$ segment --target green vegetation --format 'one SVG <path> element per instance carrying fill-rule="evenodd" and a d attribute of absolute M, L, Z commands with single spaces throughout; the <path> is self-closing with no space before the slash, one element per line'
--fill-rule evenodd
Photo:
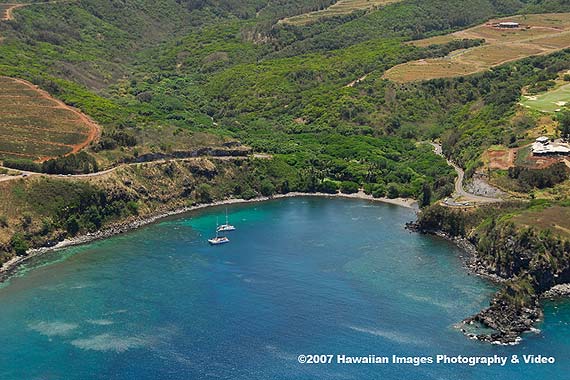
<path fill-rule="evenodd" d="M 514 190 L 552 199 L 505 203 L 462 210 L 432 204 L 452 193 L 455 173 L 426 141 L 440 140 L 445 154 L 465 169 L 467 178 L 482 167 L 482 153 L 492 146 L 515 148 L 526 146 L 539 134 L 555 135 L 556 122 L 537 111 L 555 105 L 563 110 L 556 117 L 562 138 L 570 137 L 570 119 L 564 107 L 570 60 L 570 50 L 510 62 L 471 76 L 401 84 L 388 81 L 383 74 L 396 65 L 418 60 L 436 58 L 482 45 L 484 39 L 430 39 L 434 44 L 407 43 L 421 38 L 442 35 L 482 23 L 491 18 L 510 14 L 570 11 L 567 0 L 407 0 L 296 26 L 277 20 L 327 8 L 332 0 L 201 0 L 93 0 L 32 5 L 17 10 L 15 20 L 0 23 L 0 75 L 26 79 L 95 119 L 103 128 L 100 139 L 80 153 L 63 157 L 80 138 L 75 124 L 55 109 L 23 119 L 0 110 L 0 129 L 10 136 L 1 141 L 5 167 L 56 174 L 88 173 L 127 162 L 132 162 L 104 175 L 79 178 L 32 178 L 0 181 L 0 263 L 31 248 L 106 227 L 115 222 L 135 220 L 162 211 L 234 197 L 249 199 L 294 191 L 353 194 L 361 189 L 374 197 L 414 197 L 423 208 L 418 221 L 420 229 L 467 238 L 477 246 L 483 266 L 495 274 L 509 279 L 491 306 L 508 304 L 520 311 L 533 306 L 537 295 L 556 282 L 569 282 L 568 171 L 563 162 L 534 171 L 528 148 L 519 150 L 514 169 L 506 170 L 513 157 L 505 158 L 505 170 L 486 173 L 506 181 Z M 264 155 L 167 160 L 173 157 L 191 157 L 206 152 L 249 152 L 239 142 Z M 10 89 L 10 81 L 3 79 L 4 90 L 43 104 L 28 88 Z M 0 104 L 23 111 L 30 103 L 0 98 Z M 29 121 L 44 131 L 33 135 L 25 128 Z M 520 107 L 521 94 L 535 94 L 537 100 L 525 99 Z M 29 144 L 40 135 L 45 145 Z M 1 175 L 16 173 L 5 169 Z"/>
<path fill-rule="evenodd" d="M 372 8 L 376 8 L 393 2 L 397 2 L 402 0 L 339 0 L 326 8 L 310 12 L 281 20 L 282 23 L 297 25 L 304 25 L 316 22 L 325 18 L 338 17 L 338 16 L 349 15 L 354 12 L 359 11 L 364 11 Z"/>
<path fill-rule="evenodd" d="M 564 111 L 559 114 L 558 115 L 557 119 L 559 123 L 559 129 L 561 138 L 565 139 L 566 140 L 570 139 L 570 111 Z"/>
<path fill-rule="evenodd" d="M 28 159 L 5 159 L 3 163 L 6 167 L 25 171 L 38 172 L 50 174 L 84 174 L 98 172 L 98 165 L 94 157 L 85 152 L 81 152 L 79 153 L 48 160 L 42 163 L 41 164 Z"/>
<path fill-rule="evenodd" d="M 531 169 L 517 166 L 509 169 L 508 174 L 510 178 L 516 179 L 518 183 L 519 191 L 528 191 L 534 188 L 542 189 L 551 187 L 568 179 L 568 176 L 570 171 L 564 163 L 560 162 L 543 169 Z"/>
<path fill-rule="evenodd" d="M 273 158 L 238 160 L 230 165 L 170 163 L 157 167 L 128 167 L 129 178 L 104 183 L 51 181 L 14 189 L 22 207 L 38 201 L 42 207 L 33 215 L 32 226 L 47 231 L 64 231 L 68 235 L 96 229 L 126 215 L 143 215 L 162 204 L 172 205 L 204 203 L 230 196 L 246 198 L 295 191 L 337 193 L 352 193 L 361 189 L 375 197 L 414 197 L 423 207 L 452 193 L 455 173 L 424 141 L 441 139 L 445 153 L 465 168 L 468 176 L 479 166 L 482 152 L 492 145 L 519 146 L 528 142 L 527 132 L 538 125 L 535 114 L 516 116 L 522 88 L 544 89 L 562 71 L 570 68 L 570 53 L 565 51 L 506 64 L 489 71 L 471 76 L 400 85 L 383 79 L 384 72 L 397 64 L 424 58 L 442 57 L 455 50 L 481 45 L 482 40 L 462 40 L 422 47 L 403 43 L 410 40 L 452 31 L 483 22 L 491 17 L 518 12 L 570 9 L 566 2 L 531 2 L 514 0 L 480 1 L 408 0 L 365 12 L 357 12 L 304 26 L 276 24 L 279 19 L 328 7 L 330 0 L 299 0 L 288 2 L 261 0 L 189 1 L 99 0 L 30 6 L 18 10 L 16 20 L 0 23 L 0 74 L 27 79 L 94 118 L 103 128 L 102 137 L 85 152 L 39 164 L 20 159 L 4 161 L 5 166 L 57 174 L 85 173 L 146 157 L 171 157 L 177 152 L 190 152 L 239 141 Z M 537 173 L 520 171 L 511 175 L 531 187 L 549 186 L 564 178 L 548 171 L 540 181 Z M 67 204 L 54 196 L 32 196 L 52 191 L 74 194 Z M 24 227 L 10 215 L 10 234 Z M 457 234 L 465 229 L 460 222 L 451 222 Z M 22 236 L 31 242 L 33 233 Z M 59 209 L 73 210 L 63 215 Z"/>
<path fill-rule="evenodd" d="M 419 155 L 412 144 L 402 144 L 401 140 L 435 138 L 462 118 L 469 106 L 499 90 L 483 83 L 445 82 L 399 88 L 378 78 L 386 69 L 402 61 L 448 54 L 440 46 L 421 48 L 400 45 L 401 38 L 417 38 L 420 34 L 439 33 L 478 22 L 497 14 L 521 9 L 523 3 L 479 1 L 471 3 L 428 1 L 393 4 L 353 19 L 316 24 L 307 28 L 279 27 L 269 32 L 264 25 L 279 16 L 292 15 L 291 8 L 260 2 L 204 4 L 198 8 L 165 0 L 140 8 L 127 1 L 111 12 L 107 1 L 21 8 L 15 21 L 0 25 L 6 38 L 1 48 L 0 73 L 23 76 L 32 80 L 68 103 L 79 107 L 105 126 L 103 137 L 95 149 L 104 160 L 119 160 L 142 153 L 137 144 L 145 144 L 143 151 L 167 151 L 179 142 L 198 133 L 236 138 L 260 151 L 282 155 L 286 163 L 299 171 L 316 166 L 318 178 L 390 186 L 391 194 L 419 197 L 424 182 L 431 184 L 434 199 L 447 195 L 453 174 L 443 161 L 426 150 Z M 499 104 L 492 104 L 466 122 L 478 119 L 476 127 L 490 119 L 495 124 L 505 121 L 504 108 L 491 112 Z M 474 148 L 462 162 L 472 165 L 485 142 L 475 140 Z M 153 131 L 165 125 L 178 132 L 165 140 Z M 357 88 L 344 86 L 366 73 L 373 73 Z M 304 2 L 309 10 L 321 8 L 321 3 Z M 355 140 L 365 141 L 360 151 L 352 148 Z M 367 170 L 378 166 L 381 172 L 367 177 Z M 494 140 L 501 134 L 492 129 L 487 137 Z M 406 174 L 388 178 L 388 170 Z M 148 14 L 158 15 L 157 21 L 149 21 Z M 198 28 L 186 28 L 188 19 Z M 331 161 L 333 169 L 320 169 Z M 81 25 L 82 34 L 71 32 Z M 257 20 L 251 17 L 262 8 Z M 329 44 L 333 39 L 343 45 Z M 32 37 L 40 42 L 30 44 Z"/>
<path fill-rule="evenodd" d="M 186 136 L 204 133 L 236 138 L 258 150 L 279 155 L 294 170 L 303 171 L 313 167 L 316 184 L 327 178 L 337 181 L 353 181 L 361 186 L 367 183 L 386 185 L 390 182 L 398 195 L 415 197 L 420 195 L 422 183 L 432 184 L 434 194 L 445 195 L 442 187 L 454 177 L 451 169 L 427 147 L 419 149 L 399 136 L 392 136 L 368 121 L 377 118 L 373 105 L 360 98 L 359 90 L 344 87 L 357 76 L 373 69 L 383 70 L 417 49 L 410 47 L 403 49 L 396 39 L 375 39 L 328 54 L 310 54 L 287 58 L 259 59 L 271 53 L 266 46 L 255 45 L 244 38 L 251 24 L 228 15 L 203 23 L 199 31 L 182 31 L 174 41 L 165 41 L 157 48 L 145 48 L 146 35 L 135 44 L 128 33 L 133 25 L 121 25 L 110 16 L 107 25 L 102 25 L 91 14 L 93 9 L 74 4 L 60 4 L 53 7 L 33 7 L 22 9 L 16 22 L 10 23 L 5 33 L 11 37 L 2 48 L 8 53 L 0 61 L 0 69 L 11 75 L 23 75 L 94 117 L 105 126 L 103 137 L 94 148 L 98 156 L 107 159 L 124 159 L 141 153 L 138 144 L 145 142 L 144 150 L 168 151 Z M 121 62 L 120 66 L 99 64 L 97 70 L 104 68 L 122 73 L 131 67 L 134 71 L 129 80 L 106 85 L 105 81 L 113 82 L 114 72 L 98 73 L 91 67 L 82 68 L 90 80 L 76 78 L 72 67 L 65 73 L 54 71 L 46 61 L 60 61 L 66 66 L 77 60 L 95 62 L 108 61 Z M 55 35 L 39 44 L 27 45 L 26 37 L 47 28 Z M 170 140 L 162 141 L 153 131 L 165 124 L 177 129 Z M 61 26 L 81 23 L 91 24 L 80 37 L 73 35 Z M 30 57 L 43 56 L 35 63 L 15 58 L 22 50 Z M 98 90 L 105 98 L 92 94 L 69 79 Z M 132 48 L 128 57 L 118 46 L 128 42 Z M 51 172 L 85 172 L 76 168 Z M 127 4 L 121 12 L 137 12 Z M 48 54 L 47 49 L 57 49 L 57 56 Z"/>

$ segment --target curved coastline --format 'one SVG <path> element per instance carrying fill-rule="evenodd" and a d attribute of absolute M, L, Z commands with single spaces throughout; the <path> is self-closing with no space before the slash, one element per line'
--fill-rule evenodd
<path fill-rule="evenodd" d="M 163 211 L 159 211 L 143 216 L 117 222 L 106 227 L 96 232 L 83 234 L 58 242 L 51 246 L 45 246 L 28 250 L 27 255 L 13 258 L 5 263 L 0 268 L 0 283 L 7 281 L 10 277 L 14 275 L 22 265 L 35 258 L 49 252 L 89 243 L 94 241 L 108 238 L 120 234 L 128 232 L 153 223 L 165 218 L 201 209 L 226 205 L 255 203 L 279 199 L 298 197 L 315 197 L 356 199 L 365 200 L 389 204 L 412 209 L 417 211 L 419 208 L 416 200 L 409 198 L 375 198 L 361 191 L 351 194 L 338 193 L 334 194 L 322 193 L 309 193 L 293 192 L 271 196 L 257 197 L 249 200 L 237 198 L 232 198 L 209 203 Z"/>

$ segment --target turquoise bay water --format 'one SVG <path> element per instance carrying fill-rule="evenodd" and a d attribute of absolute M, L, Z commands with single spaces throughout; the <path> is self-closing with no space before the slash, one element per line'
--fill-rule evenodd
<path fill-rule="evenodd" d="M 231 222 L 238 226 L 228 245 L 216 247 L 207 246 L 217 216 L 223 216 L 224 209 L 210 209 L 166 220 L 131 233 L 45 256 L 0 290 L 0 380 L 43 379 L 81 380 L 100 379 L 473 379 L 569 379 L 570 303 L 547 303 L 541 334 L 527 334 L 520 345 L 513 347 L 493 346 L 466 339 L 452 325 L 488 304 L 495 286 L 469 274 L 462 268 L 461 252 L 443 240 L 407 232 L 403 224 L 415 217 L 409 209 L 355 200 L 297 198 L 230 207 Z M 555 355 L 556 365 L 508 365 L 504 368 L 460 365 L 302 365 L 296 361 L 299 354 L 393 355 L 515 355 L 530 354 Z"/>

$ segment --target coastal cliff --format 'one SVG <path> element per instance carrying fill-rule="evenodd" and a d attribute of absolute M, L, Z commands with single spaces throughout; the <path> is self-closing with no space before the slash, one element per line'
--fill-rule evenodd
<path fill-rule="evenodd" d="M 485 206 L 475 209 L 453 209 L 437 205 L 431 206 L 421 212 L 416 223 L 412 223 L 412 228 L 423 233 L 434 233 L 448 238 L 470 248 L 471 256 L 467 265 L 473 272 L 491 279 L 501 284 L 501 288 L 491 301 L 489 307 L 464 320 L 461 329 L 466 335 L 484 341 L 502 344 L 514 344 L 519 340 L 521 334 L 533 330 L 535 325 L 542 317 L 540 298 L 555 295 L 561 295 L 566 292 L 550 291 L 570 282 L 570 241 L 554 234 L 548 229 L 520 226 L 511 220 L 512 215 L 531 207 L 524 203 L 508 203 L 500 206 Z"/>

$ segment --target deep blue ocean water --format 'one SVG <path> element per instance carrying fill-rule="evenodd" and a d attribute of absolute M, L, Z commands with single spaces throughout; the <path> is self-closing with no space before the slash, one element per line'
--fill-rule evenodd
<path fill-rule="evenodd" d="M 218 216 L 223 220 L 224 208 L 213 208 L 162 221 L 128 234 L 46 255 L 27 267 L 0 290 L 0 380 L 56 379 L 69 380 L 114 379 L 451 379 L 570 379 L 570 302 L 548 302 L 540 334 L 527 334 L 520 345 L 512 347 L 494 346 L 466 339 L 453 325 L 486 305 L 496 288 L 478 277 L 470 276 L 462 266 L 461 251 L 444 240 L 407 232 L 403 225 L 415 217 L 410 209 L 356 200 L 297 198 L 229 207 L 231 222 L 238 227 L 227 246 L 210 247 L 205 240 L 211 236 Z M 380 365 L 298 364 L 299 354 L 392 355 L 514 355 L 531 354 L 554 355 L 558 361 L 553 365 L 511 365 L 496 367 L 457 365 Z"/>

